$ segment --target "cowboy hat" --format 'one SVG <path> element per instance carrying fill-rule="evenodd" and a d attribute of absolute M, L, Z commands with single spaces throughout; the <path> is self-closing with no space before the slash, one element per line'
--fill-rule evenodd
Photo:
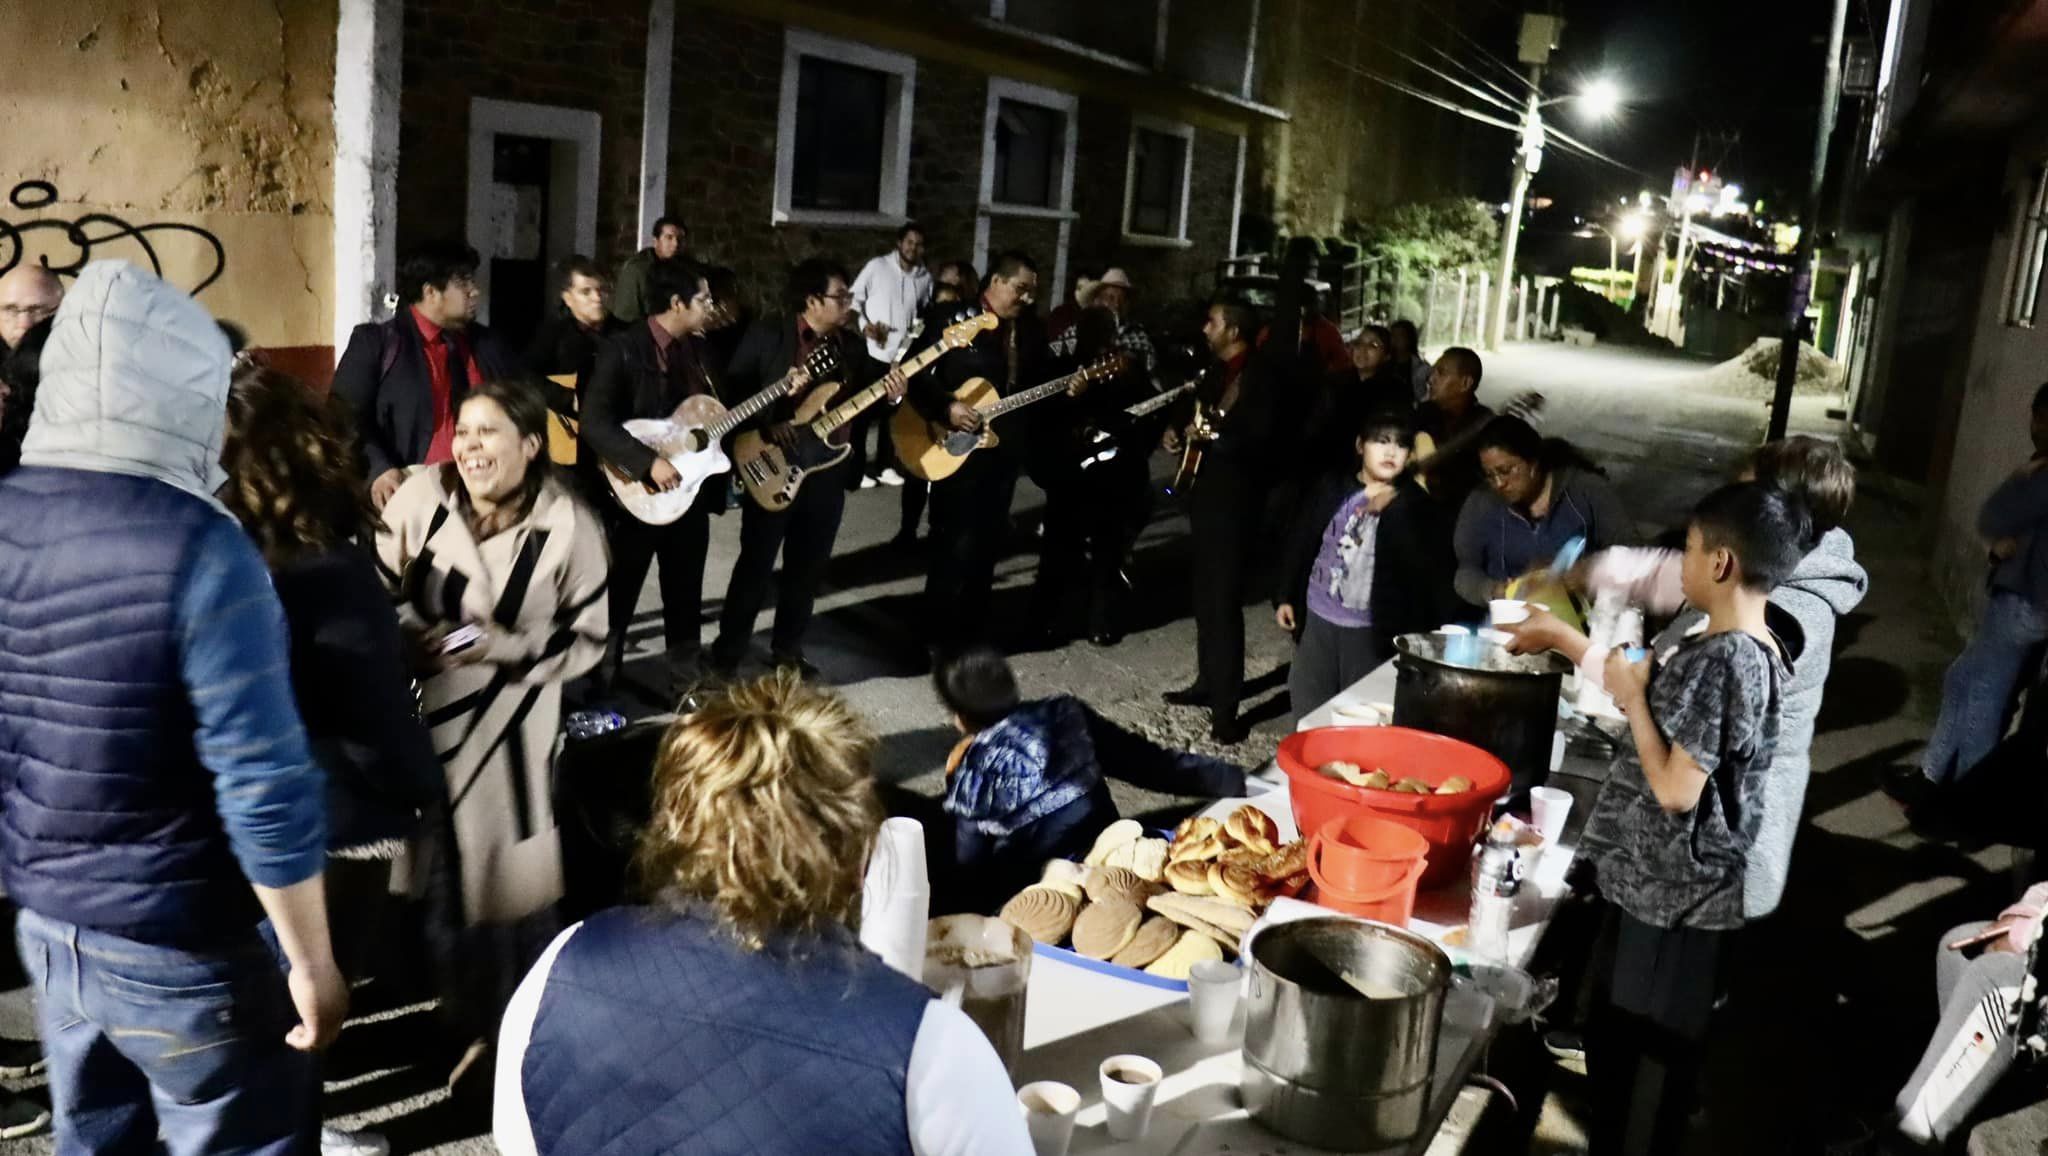
<path fill-rule="evenodd" d="M 1084 308 L 1091 307 L 1094 299 L 1100 288 L 1107 286 L 1121 287 L 1128 291 L 1135 288 L 1123 269 L 1117 267 L 1111 267 L 1104 272 L 1101 278 L 1092 280 L 1084 277 L 1078 283 L 1076 291 L 1076 300 Z"/>

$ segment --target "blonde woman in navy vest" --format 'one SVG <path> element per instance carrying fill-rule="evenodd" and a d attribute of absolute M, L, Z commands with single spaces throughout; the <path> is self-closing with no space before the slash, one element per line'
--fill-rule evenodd
<path fill-rule="evenodd" d="M 642 1156 L 723 1153 L 948 1156 L 1027 1156 L 1032 1150 L 1003 1065 L 973 1021 L 863 948 L 854 934 L 864 867 L 882 818 L 869 765 L 874 737 L 843 701 L 784 673 L 733 687 L 669 729 L 656 762 L 653 810 L 637 860 L 650 905 L 605 911 L 559 935 L 521 985 L 504 1017 L 498 1052 L 494 1134 L 506 1156 Z"/>

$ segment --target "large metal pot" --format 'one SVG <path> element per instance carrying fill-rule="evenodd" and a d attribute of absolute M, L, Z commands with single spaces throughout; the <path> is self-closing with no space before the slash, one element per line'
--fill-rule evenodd
<path fill-rule="evenodd" d="M 1514 777 L 1509 799 L 1518 799 L 1548 779 L 1563 676 L 1572 670 L 1571 662 L 1553 653 L 1517 656 L 1477 638 L 1448 638 L 1437 634 L 1409 634 L 1396 639 L 1396 686 L 1393 723 L 1462 740 L 1492 753 L 1508 765 Z M 1466 652 L 1446 658 L 1446 641 L 1466 647 Z"/>
<path fill-rule="evenodd" d="M 1278 1134 L 1306 1144 L 1345 1151 L 1376 1150 L 1413 1139 L 1427 1116 L 1442 1006 L 1453 970 L 1443 951 L 1424 937 L 1388 925 L 1344 918 L 1313 918 L 1266 926 L 1257 932 L 1249 946 L 1250 991 L 1240 1091 L 1250 1115 Z"/>

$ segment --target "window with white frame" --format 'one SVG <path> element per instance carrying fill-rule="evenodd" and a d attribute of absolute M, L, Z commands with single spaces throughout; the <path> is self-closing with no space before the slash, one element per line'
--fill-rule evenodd
<path fill-rule="evenodd" d="M 1126 239 L 1185 242 L 1194 132 L 1190 125 L 1156 122 L 1141 118 L 1134 121 L 1129 144 L 1123 230 Z"/>
<path fill-rule="evenodd" d="M 1034 208 L 1055 209 L 1061 206 L 1062 177 L 1066 161 L 1066 113 L 1062 110 L 1018 99 L 998 98 L 995 122 L 995 171 L 992 198 L 995 203 Z"/>
<path fill-rule="evenodd" d="M 2048 163 L 2035 167 L 2029 195 L 2017 231 L 2006 318 L 2008 325 L 2032 327 L 2036 322 L 2044 269 L 2048 264 Z"/>
<path fill-rule="evenodd" d="M 774 221 L 779 223 L 868 225 L 899 222 L 906 214 L 909 153 L 916 64 L 909 56 L 791 28 L 786 30 L 778 129 Z"/>

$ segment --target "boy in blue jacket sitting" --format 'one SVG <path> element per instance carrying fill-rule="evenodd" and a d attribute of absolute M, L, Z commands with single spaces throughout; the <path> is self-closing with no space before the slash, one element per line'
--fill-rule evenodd
<path fill-rule="evenodd" d="M 989 912 L 1039 878 L 1045 860 L 1085 855 L 1097 834 L 1119 818 L 1105 778 L 1106 772 L 1143 789 L 1179 796 L 1233 797 L 1245 794 L 1244 769 L 1219 759 L 1164 748 L 1113 723 L 1070 694 L 1023 702 L 1008 660 L 991 649 L 973 648 L 942 660 L 933 674 L 936 691 L 963 737 L 950 756 L 944 810 L 954 819 L 954 846 L 963 906 Z"/>

